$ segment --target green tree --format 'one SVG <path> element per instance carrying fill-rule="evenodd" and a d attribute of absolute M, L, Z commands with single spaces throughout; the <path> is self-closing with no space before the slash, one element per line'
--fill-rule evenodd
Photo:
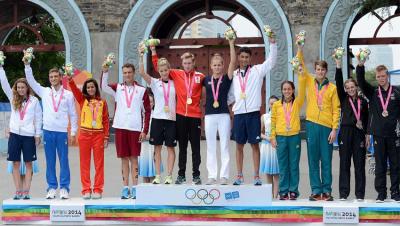
<path fill-rule="evenodd" d="M 60 67 L 65 63 L 65 52 L 34 52 L 35 58 L 31 63 L 34 75 L 37 81 L 44 86 L 49 86 L 48 75 L 49 68 Z M 23 53 L 21 52 L 4 52 L 6 58 L 4 68 L 11 87 L 18 78 L 25 77 L 24 72 L 24 66 L 22 61 Z M 51 16 L 47 15 L 47 19 L 40 29 L 40 33 L 42 36 L 45 43 L 58 44 L 64 43 L 62 32 L 58 25 Z M 5 42 L 5 45 L 30 45 L 34 48 L 38 40 L 34 33 L 22 27 L 16 27 L 10 34 Z M 9 101 L 2 90 L 0 92 L 0 102 L 7 102 Z M 22 22 L 30 25 L 32 23 L 30 17 Z M 45 18 L 46 14 L 36 15 L 39 20 Z"/>

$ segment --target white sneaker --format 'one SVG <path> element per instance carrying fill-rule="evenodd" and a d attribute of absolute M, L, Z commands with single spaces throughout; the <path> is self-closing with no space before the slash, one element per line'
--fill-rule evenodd
<path fill-rule="evenodd" d="M 212 185 L 216 184 L 216 179 L 212 178 L 208 178 L 207 183 L 206 181 L 206 185 Z"/>
<path fill-rule="evenodd" d="M 63 188 L 61 189 L 60 190 L 60 195 L 59 193 L 60 199 L 69 199 L 69 194 L 67 190 Z"/>
<path fill-rule="evenodd" d="M 54 189 L 49 189 L 46 196 L 46 199 L 54 199 L 56 196 L 56 190 Z"/>

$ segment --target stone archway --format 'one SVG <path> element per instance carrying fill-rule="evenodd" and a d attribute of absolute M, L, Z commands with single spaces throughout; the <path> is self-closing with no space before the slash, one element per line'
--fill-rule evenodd
<path fill-rule="evenodd" d="M 292 38 L 291 33 L 287 19 L 282 9 L 276 0 L 267 1 L 249 0 L 238 0 L 238 2 L 252 14 L 256 21 L 259 28 L 268 23 L 276 32 L 279 52 L 276 67 L 272 70 L 271 75 L 266 81 L 267 98 L 272 94 L 280 94 L 280 83 L 284 80 L 288 79 L 293 80 L 293 73 L 289 66 L 288 62 L 292 57 Z M 137 51 L 137 46 L 140 41 L 149 36 L 152 29 L 163 12 L 167 11 L 170 7 L 179 2 L 178 0 L 155 0 L 153 1 L 141 1 L 137 2 L 127 18 L 122 31 L 119 47 L 119 61 L 137 64 L 138 60 Z M 267 37 L 263 34 L 264 43 L 268 43 Z M 268 55 L 268 45 L 265 45 L 265 51 Z M 119 71 L 119 79 L 122 80 L 121 71 Z"/>
<path fill-rule="evenodd" d="M 360 6 L 360 0 L 335 0 L 331 5 L 325 17 L 321 31 L 321 40 L 320 47 L 321 51 L 320 58 L 327 61 L 331 70 L 328 71 L 328 76 L 330 80 L 334 80 L 335 67 L 335 63 L 332 57 L 330 57 L 333 51 L 336 47 L 342 46 L 346 48 L 348 45 L 348 38 L 352 22 L 357 14 L 359 10 Z M 344 77 L 347 78 L 348 76 L 348 70 L 343 70 Z M 343 57 L 343 62 L 348 62 L 347 55 L 346 53 Z"/>
<path fill-rule="evenodd" d="M 61 29 L 62 31 L 65 44 L 66 60 L 68 62 L 72 62 L 76 68 L 88 70 L 91 71 L 91 42 L 88 27 L 81 12 L 79 8 L 74 1 L 54 0 L 26 0 L 39 6 L 48 12 L 55 20 Z"/>

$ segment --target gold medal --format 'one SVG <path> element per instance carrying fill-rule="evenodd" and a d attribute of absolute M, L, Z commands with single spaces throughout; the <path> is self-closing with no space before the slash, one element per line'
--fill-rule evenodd
<path fill-rule="evenodd" d="M 384 117 L 387 117 L 389 114 L 387 110 L 384 110 L 382 113 L 383 118 Z"/>
<path fill-rule="evenodd" d="M 190 104 L 188 105 L 192 104 L 192 100 L 189 96 L 189 98 L 187 98 L 187 104 Z"/>
<path fill-rule="evenodd" d="M 323 106 L 322 105 L 318 105 L 319 110 L 322 111 L 323 110 Z"/>
<path fill-rule="evenodd" d="M 214 108 L 218 108 L 219 106 L 219 102 L 218 101 L 214 101 L 213 106 Z"/>
<path fill-rule="evenodd" d="M 164 112 L 169 112 L 169 107 L 168 106 L 164 106 Z"/>
<path fill-rule="evenodd" d="M 242 98 L 240 99 L 245 99 L 246 97 L 246 93 L 242 92 L 240 96 Z"/>

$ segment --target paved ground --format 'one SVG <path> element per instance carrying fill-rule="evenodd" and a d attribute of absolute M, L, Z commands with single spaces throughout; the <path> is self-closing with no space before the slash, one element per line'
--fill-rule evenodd
<path fill-rule="evenodd" d="M 105 151 L 105 182 L 104 197 L 115 197 L 120 195 L 121 184 L 120 161 L 116 158 L 115 147 L 113 143 Z M 79 149 L 73 146 L 69 151 L 71 174 L 71 196 L 80 196 L 80 189 L 81 189 L 79 169 Z M 38 149 L 38 159 L 40 167 L 40 172 L 33 177 L 31 196 L 35 197 L 44 197 L 46 188 L 45 177 L 45 162 L 43 148 Z M 0 186 L 1 190 L 0 195 L 0 201 L 9 198 L 14 194 L 14 188 L 11 175 L 6 172 L 7 161 L 6 156 L 2 155 L 0 163 Z M 301 198 L 307 198 L 310 193 L 310 189 L 308 173 L 307 154 L 305 140 L 302 143 L 302 150 L 300 166 L 300 187 Z M 246 183 L 252 183 L 253 176 L 250 146 L 245 146 L 245 153 L 244 175 Z M 338 197 L 339 159 L 337 150 L 333 155 L 333 194 L 336 199 Z M 376 195 L 373 184 L 373 176 L 367 173 L 366 199 L 375 199 Z M 201 147 L 202 158 L 201 169 L 203 182 L 207 180 L 206 161 L 206 143 L 202 140 Z M 230 173 L 232 178 L 235 174 L 235 144 L 231 141 L 231 156 Z M 351 194 L 349 198 L 354 198 L 354 182 L 352 182 Z M 191 181 L 191 170 L 187 171 L 187 178 Z M 188 165 L 187 169 L 191 169 L 191 163 L 191 159 L 188 159 Z M 166 162 L 166 149 L 163 153 L 163 161 Z M 177 162 L 174 169 L 174 178 L 177 174 Z M 265 176 L 263 180 L 265 183 Z"/>

